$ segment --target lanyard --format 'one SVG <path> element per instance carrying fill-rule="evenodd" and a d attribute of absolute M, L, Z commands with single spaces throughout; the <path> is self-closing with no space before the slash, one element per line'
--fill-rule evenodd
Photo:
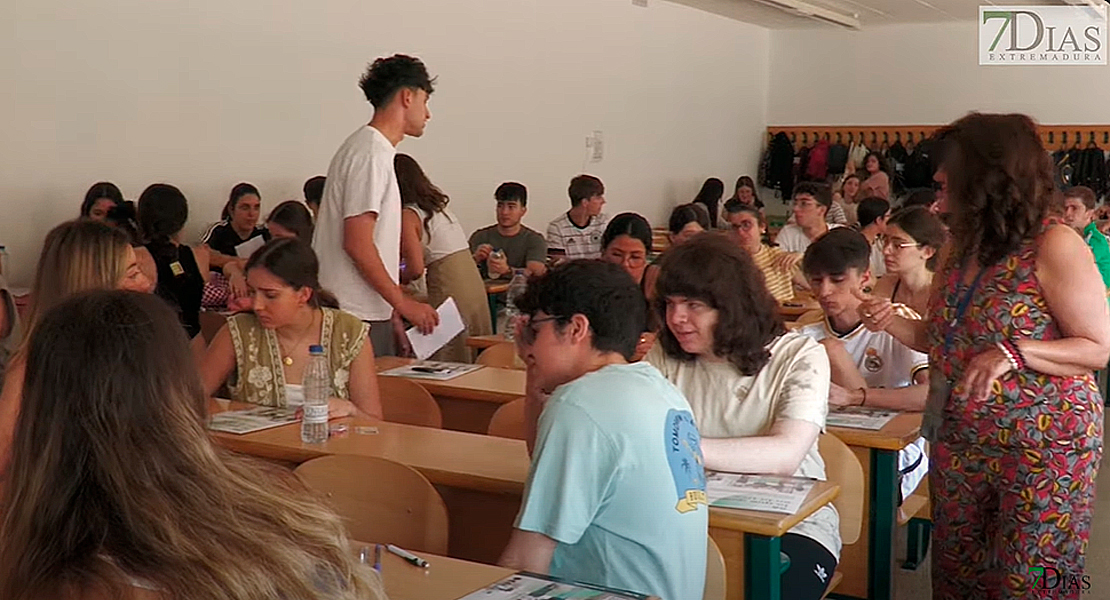
<path fill-rule="evenodd" d="M 948 355 L 951 351 L 954 340 L 956 326 L 963 317 L 970 304 L 972 298 L 980 283 L 982 277 L 988 267 L 982 267 L 973 281 L 957 304 L 955 317 L 948 324 L 945 340 L 944 354 Z M 962 283 L 964 276 L 964 269 L 961 269 L 959 280 Z"/>

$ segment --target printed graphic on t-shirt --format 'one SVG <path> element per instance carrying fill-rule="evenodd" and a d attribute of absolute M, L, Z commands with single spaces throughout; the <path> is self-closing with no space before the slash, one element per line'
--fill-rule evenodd
<path fill-rule="evenodd" d="M 703 457 L 700 447 L 700 436 L 691 412 L 672 409 L 667 413 L 665 436 L 668 462 L 675 482 L 677 498 L 676 511 L 684 513 L 696 510 L 698 504 L 708 504 L 705 490 L 706 486 Z"/>

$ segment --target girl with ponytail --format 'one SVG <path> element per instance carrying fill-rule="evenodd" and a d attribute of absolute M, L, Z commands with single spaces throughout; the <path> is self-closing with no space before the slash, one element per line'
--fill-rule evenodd
<path fill-rule="evenodd" d="M 354 316 L 340 310 L 334 296 L 320 288 L 318 259 L 308 243 L 295 238 L 272 239 L 250 257 L 245 268 L 253 311 L 232 316 L 211 342 L 201 367 L 206 393 L 211 396 L 226 382 L 234 401 L 280 407 L 297 406 L 303 403 L 302 374 L 309 360 L 309 347 L 316 344 L 324 347 L 331 374 L 330 414 L 332 418 L 354 415 L 382 418 L 372 347 L 367 344 L 369 326 Z"/>
<path fill-rule="evenodd" d="M 208 279 L 210 252 L 204 247 L 193 248 L 180 243 L 180 236 L 188 218 L 188 206 L 186 198 L 178 188 L 167 184 L 153 184 L 144 190 L 138 201 L 138 224 L 142 235 L 146 242 L 145 246 L 154 260 L 157 272 L 157 282 L 155 293 L 167 301 L 177 312 L 182 325 L 191 339 L 200 333 L 199 315 L 203 288 Z"/>

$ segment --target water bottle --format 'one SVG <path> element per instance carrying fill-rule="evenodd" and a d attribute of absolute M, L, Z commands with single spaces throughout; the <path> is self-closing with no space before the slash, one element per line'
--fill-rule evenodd
<path fill-rule="evenodd" d="M 303 416 L 301 427 L 301 436 L 302 442 L 311 444 L 322 443 L 328 440 L 328 400 L 331 388 L 329 367 L 322 345 L 312 345 L 309 350 L 310 358 L 304 370 L 302 381 L 304 393 Z"/>
<path fill-rule="evenodd" d="M 522 269 L 514 269 L 514 274 L 506 294 L 506 318 L 504 335 L 506 339 L 513 340 L 515 336 L 515 326 L 517 318 L 520 314 L 515 305 L 515 300 L 523 294 L 527 287 L 527 281 L 526 270 Z"/>

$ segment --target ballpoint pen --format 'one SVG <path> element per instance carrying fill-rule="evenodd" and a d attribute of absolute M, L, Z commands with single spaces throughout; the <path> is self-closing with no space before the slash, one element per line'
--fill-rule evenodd
<path fill-rule="evenodd" d="M 389 552 L 394 554 L 413 565 L 422 568 L 426 568 L 430 565 L 426 560 L 422 559 L 403 549 L 391 544 L 390 544 L 385 547 Z"/>
<path fill-rule="evenodd" d="M 373 568 L 376 572 L 381 572 L 381 544 L 375 544 L 375 560 Z"/>

